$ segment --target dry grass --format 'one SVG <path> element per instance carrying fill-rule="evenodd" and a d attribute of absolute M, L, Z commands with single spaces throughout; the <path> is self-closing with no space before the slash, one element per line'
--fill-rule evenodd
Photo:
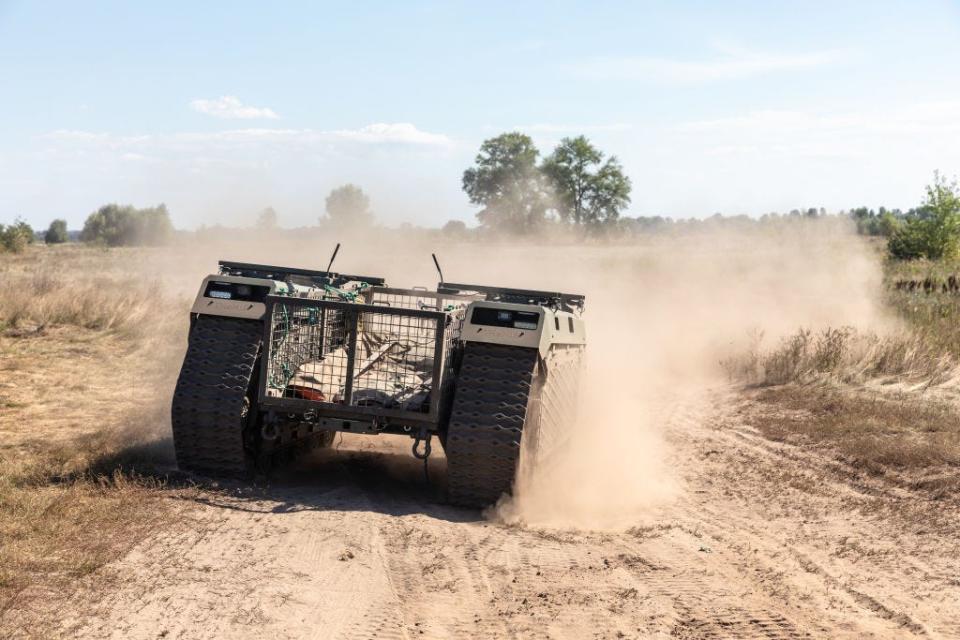
<path fill-rule="evenodd" d="M 851 328 L 828 329 L 818 332 L 801 330 L 768 350 L 761 348 L 762 336 L 756 336 L 751 347 L 722 363 L 733 380 L 760 389 L 754 396 L 766 407 L 750 419 L 766 437 L 803 446 L 828 449 L 853 466 L 875 475 L 907 477 L 915 487 L 928 489 L 937 497 L 960 488 L 960 410 L 955 399 L 960 359 L 960 294 L 937 287 L 930 291 L 897 289 L 893 284 L 903 280 L 932 278 L 940 282 L 960 272 L 959 265 L 917 262 L 888 264 L 885 278 L 887 307 L 904 322 L 901 330 L 883 335 L 861 332 Z"/>
<path fill-rule="evenodd" d="M 907 393 L 891 395 L 841 388 L 789 385 L 763 389 L 756 397 L 766 408 L 750 416 L 750 422 L 769 438 L 797 445 L 828 448 L 850 465 L 875 475 L 895 475 L 899 478 L 908 478 L 918 488 L 930 489 L 940 495 L 960 489 L 960 414 L 953 405 Z"/>
<path fill-rule="evenodd" d="M 916 261 L 912 262 L 892 262 L 887 265 L 885 279 L 887 286 L 887 303 L 922 342 L 930 348 L 960 361 L 960 315 L 960 291 L 943 291 L 942 286 L 951 276 L 960 278 L 960 263 L 947 261 L 939 262 Z M 928 279 L 937 284 L 932 291 L 899 289 L 895 286 L 898 281 L 912 281 L 922 282 Z"/>
<path fill-rule="evenodd" d="M 0 636 L 23 634 L 33 625 L 56 621 L 52 614 L 83 577 L 126 552 L 153 530 L 172 521 L 166 486 L 167 476 L 173 467 L 167 405 L 185 332 L 186 301 L 165 296 L 156 282 L 142 276 L 138 253 L 130 251 L 108 252 L 75 247 L 50 249 L 39 247 L 19 255 L 4 254 L 0 265 L 0 423 Z M 53 631 L 37 627 L 32 633 L 42 636 Z"/>
<path fill-rule="evenodd" d="M 0 477 L 0 536 L 5 542 L 0 548 L 0 629 L 4 628 L 5 618 L 15 622 L 39 595 L 48 598 L 69 593 L 77 579 L 89 574 L 126 551 L 166 518 L 168 510 L 157 494 L 158 482 L 115 470 L 109 475 L 100 475 L 90 472 L 63 479 L 51 478 L 50 472 L 59 464 L 37 455 L 24 464 L 5 457 L 0 458 L 4 470 Z"/>
<path fill-rule="evenodd" d="M 170 509 L 163 499 L 166 473 L 172 462 L 168 438 L 161 433 L 162 423 L 153 416 L 147 416 L 155 431 L 142 429 L 143 414 L 120 419 L 108 415 L 97 431 L 44 438 L 42 431 L 5 445 L 0 452 L 0 569 L 0 636 L 7 625 L 18 626 L 41 599 L 41 607 L 49 607 L 68 595 L 79 580 L 128 550 L 148 533 L 169 520 Z M 31 426 L 42 429 L 45 425 L 31 420 Z"/>
<path fill-rule="evenodd" d="M 19 255 L 4 255 L 0 265 L 0 279 L 4 284 L 0 299 L 0 329 L 28 330 L 60 325 L 70 325 L 89 329 L 123 332 L 132 338 L 142 334 L 145 328 L 156 329 L 156 319 L 170 320 L 174 309 L 180 310 L 181 301 L 172 302 L 164 293 L 160 281 L 141 268 L 142 261 L 135 251 L 106 252 L 102 250 L 72 247 L 37 247 Z"/>
<path fill-rule="evenodd" d="M 859 331 L 850 327 L 831 328 L 816 333 L 803 329 L 771 349 L 761 349 L 762 335 L 756 335 L 750 347 L 722 362 L 733 379 L 759 385 L 774 385 L 820 381 L 826 378 L 844 383 L 855 384 L 886 377 L 895 377 L 905 381 L 923 382 L 933 387 L 955 378 L 960 360 L 960 291 L 944 290 L 949 278 L 960 279 L 960 262 L 886 262 L 884 275 L 886 307 L 904 324 L 900 331 L 882 335 Z M 936 284 L 930 290 L 897 288 L 896 283 L 906 281 L 923 282 L 929 280 Z"/>
<path fill-rule="evenodd" d="M 810 383 L 827 379 L 848 384 L 858 384 L 881 378 L 889 378 L 904 381 L 921 381 L 929 385 L 936 385 L 949 379 L 956 373 L 956 359 L 939 345 L 933 344 L 916 331 L 905 331 L 883 336 L 873 333 L 864 333 L 850 327 L 840 329 L 830 328 L 817 332 L 803 329 L 783 340 L 771 350 L 762 350 L 762 335 L 755 336 L 750 348 L 723 361 L 723 365 L 732 379 L 754 385 L 779 385 L 791 383 Z"/>

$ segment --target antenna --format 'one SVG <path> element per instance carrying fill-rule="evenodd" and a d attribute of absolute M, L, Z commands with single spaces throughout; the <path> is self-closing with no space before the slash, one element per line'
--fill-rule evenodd
<path fill-rule="evenodd" d="M 340 247 L 340 243 L 337 243 L 329 262 L 326 271 L 329 273 L 332 267 L 332 265 L 338 253 Z"/>
<path fill-rule="evenodd" d="M 440 282 L 443 283 L 444 279 L 442 271 L 435 253 L 432 253 L 431 255 L 436 268 L 440 277 Z"/>

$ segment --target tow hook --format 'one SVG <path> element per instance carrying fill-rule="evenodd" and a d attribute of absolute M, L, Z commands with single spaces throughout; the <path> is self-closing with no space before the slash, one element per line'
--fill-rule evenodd
<path fill-rule="evenodd" d="M 424 466 L 424 478 L 426 483 L 430 484 L 429 469 L 429 457 L 431 453 L 431 444 L 432 434 L 425 427 L 421 427 L 420 431 L 415 437 L 412 449 L 413 456 L 417 459 L 423 460 Z M 424 444 L 422 453 L 418 450 L 421 440 Z"/>
<path fill-rule="evenodd" d="M 429 457 L 432 451 L 431 444 L 432 435 L 424 426 L 415 438 L 412 449 L 413 456 L 418 459 L 426 461 Z M 424 448 L 422 453 L 418 450 L 421 442 L 424 442 Z"/>

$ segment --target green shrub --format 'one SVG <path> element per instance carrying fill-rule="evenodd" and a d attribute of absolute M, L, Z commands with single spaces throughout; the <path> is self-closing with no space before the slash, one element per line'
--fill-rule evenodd
<path fill-rule="evenodd" d="M 44 238 L 45 243 L 50 244 L 56 244 L 68 242 L 67 222 L 62 219 L 56 219 L 50 223 L 50 225 L 45 233 Z"/>
<path fill-rule="evenodd" d="M 922 206 L 901 226 L 895 229 L 888 243 L 888 251 L 892 257 L 900 259 L 915 259 L 919 258 L 936 259 L 957 257 L 960 246 L 960 189 L 955 181 L 947 182 L 939 173 L 935 173 L 933 184 L 926 187 L 927 195 Z"/>
<path fill-rule="evenodd" d="M 12 224 L 5 227 L 0 224 L 0 248 L 16 253 L 23 251 L 34 239 L 34 232 L 30 225 L 24 221 L 19 219 Z"/>

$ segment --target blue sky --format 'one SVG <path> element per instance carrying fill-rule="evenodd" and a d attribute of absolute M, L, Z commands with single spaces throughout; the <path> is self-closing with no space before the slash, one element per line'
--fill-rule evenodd
<path fill-rule="evenodd" d="M 543 153 L 563 137 L 582 133 L 622 161 L 635 186 L 629 215 L 707 216 L 715 212 L 758 214 L 797 207 L 913 206 L 936 168 L 951 176 L 960 170 L 960 12 L 953 2 L 832 2 L 252 3 L 0 2 L 0 223 L 21 216 L 40 227 L 61 216 L 77 228 L 89 212 L 105 202 L 167 203 L 178 226 L 250 222 L 262 207 L 273 205 L 285 226 L 309 224 L 322 214 L 324 197 L 331 188 L 349 180 L 367 189 L 382 222 L 436 224 L 455 218 L 472 222 L 475 211 L 460 190 L 460 177 L 484 138 L 515 128 L 531 134 Z"/>

